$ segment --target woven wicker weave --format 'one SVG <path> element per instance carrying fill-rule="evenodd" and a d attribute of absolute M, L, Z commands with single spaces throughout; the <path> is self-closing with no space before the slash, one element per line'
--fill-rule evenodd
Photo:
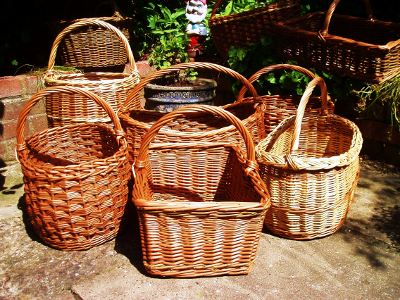
<path fill-rule="evenodd" d="M 190 68 L 211 70 L 223 74 L 225 74 L 239 81 L 250 90 L 252 97 L 256 98 L 257 94 L 253 86 L 240 74 L 228 68 L 216 64 L 200 62 L 178 64 L 167 69 L 160 70 L 153 73 L 148 76 L 141 81 L 128 96 L 121 108 L 119 114 L 120 119 L 127 136 L 131 161 L 136 157 L 141 141 L 142 136 L 147 132 L 153 123 L 166 113 L 159 112 L 141 109 L 141 105 L 142 96 L 141 92 L 144 86 L 156 79 L 161 78 L 172 73 Z M 240 139 L 240 137 L 232 125 L 223 120 L 210 118 L 208 114 L 201 114 L 200 114 L 176 121 L 170 123 L 167 128 L 163 128 L 157 136 L 156 142 L 172 142 L 176 141 L 187 142 L 192 142 L 192 132 L 202 132 L 202 140 L 212 141 L 217 140 L 223 140 L 229 142 L 233 142 Z M 258 124 L 259 118 L 253 103 L 234 103 L 224 107 L 241 119 L 244 125 L 251 133 L 256 142 L 259 138 L 259 128 L 263 124 Z"/>
<path fill-rule="evenodd" d="M 46 87 L 64 85 L 78 87 L 91 91 L 98 95 L 104 100 L 116 111 L 122 102 L 126 99 L 127 95 L 139 81 L 139 75 L 131 49 L 128 41 L 122 33 L 115 27 L 103 21 L 94 19 L 89 19 L 72 24 L 63 30 L 56 38 L 53 44 L 50 55 L 48 65 L 48 69 L 45 75 L 44 80 Z M 74 72 L 59 72 L 54 70 L 55 60 L 60 42 L 71 32 L 85 26 L 96 26 L 110 31 L 124 43 L 124 51 L 128 56 L 128 73 L 98 72 L 90 72 L 86 73 Z M 87 101 L 87 97 L 82 97 L 78 94 L 53 93 L 46 96 L 46 111 L 50 126 L 62 126 L 68 124 L 83 122 L 109 122 L 110 120 L 107 114 L 100 108 L 91 101 Z M 73 96 L 73 101 L 69 98 Z"/>
<path fill-rule="evenodd" d="M 100 244 L 112 239 L 117 235 L 124 212 L 128 194 L 128 183 L 131 174 L 128 160 L 127 143 L 118 119 L 109 105 L 93 93 L 75 87 L 51 87 L 43 90 L 32 96 L 21 112 L 17 126 L 17 152 L 24 177 L 26 210 L 29 220 L 38 236 L 48 245 L 55 248 L 65 250 L 84 250 Z M 114 127 L 103 124 L 78 124 L 52 128 L 39 132 L 24 140 L 24 131 L 28 115 L 33 106 L 46 96 L 55 93 L 80 94 L 101 106 L 111 117 Z"/>
<path fill-rule="evenodd" d="M 124 44 L 115 33 L 106 28 L 88 24 L 76 30 L 67 33 L 65 37 L 61 42 L 60 47 L 60 54 L 59 56 L 61 64 L 67 66 L 72 66 L 80 68 L 94 68 L 120 66 L 125 65 L 128 57 Z M 119 29 L 130 42 L 130 38 L 129 27 L 131 24 L 132 19 L 127 17 L 123 17 L 116 9 L 113 15 L 109 16 L 94 18 L 85 18 L 59 22 L 58 27 L 60 32 L 70 25 L 82 21 L 90 21 L 96 19 L 109 23 Z"/>
<path fill-rule="evenodd" d="M 240 13 L 224 16 L 217 16 L 217 13 L 224 0 L 217 0 L 213 8 L 209 23 L 210 30 L 215 44 L 218 51 L 222 57 L 226 58 L 228 54 L 228 51 L 231 46 L 245 46 L 259 41 L 264 36 L 268 35 L 272 23 L 290 18 L 296 17 L 300 15 L 300 1 L 296 0 L 279 0 L 272 4 L 263 7 Z"/>
<path fill-rule="evenodd" d="M 276 23 L 275 30 L 279 51 L 285 59 L 295 59 L 298 64 L 340 74 L 369 82 L 381 82 L 391 78 L 400 73 L 400 24 L 372 19 L 366 19 L 343 15 L 333 14 L 340 0 L 333 0 L 326 14 L 322 12 L 311 13 L 302 17 Z M 365 0 L 368 12 L 369 10 L 369 2 Z"/>
<path fill-rule="evenodd" d="M 311 239 L 326 236 L 338 230 L 344 222 L 352 199 L 359 175 L 359 155 L 362 145 L 362 137 L 360 131 L 354 123 L 337 115 L 327 114 L 326 97 L 322 98 L 324 108 L 319 116 L 312 114 L 304 117 L 305 107 L 313 89 L 318 84 L 322 85 L 319 77 L 310 82 L 302 98 L 296 115 L 286 119 L 282 122 L 262 141 L 256 147 L 257 160 L 260 165 L 260 173 L 266 183 L 271 196 L 271 207 L 267 214 L 265 221 L 267 226 L 270 231 L 280 236 L 292 239 Z"/>
<path fill-rule="evenodd" d="M 280 122 L 287 118 L 296 114 L 297 108 L 300 101 L 300 97 L 296 95 L 264 95 L 257 98 L 257 102 L 261 103 L 264 114 L 264 127 L 265 133 L 264 137 L 270 133 Z M 302 67 L 288 64 L 277 64 L 263 68 L 255 73 L 248 79 L 250 83 L 257 81 L 260 77 L 273 71 L 284 70 L 293 70 L 301 73 L 312 79 L 316 77 L 316 75 L 307 69 Z M 322 81 L 320 86 L 321 90 L 321 96 L 319 97 L 312 97 L 306 111 L 308 113 L 319 113 L 321 105 L 321 97 L 328 97 L 327 92 L 326 83 Z M 246 86 L 241 88 L 238 95 L 237 100 L 242 101 L 247 90 Z M 334 113 L 334 103 L 328 98 L 328 113 Z M 249 100 L 254 102 L 254 99 L 244 99 L 244 101 Z"/>
<path fill-rule="evenodd" d="M 133 198 L 139 217 L 144 265 L 148 273 L 159 276 L 188 277 L 248 274 L 254 261 L 266 211 L 269 206 L 269 196 L 257 171 L 258 166 L 255 160 L 254 145 L 251 136 L 239 119 L 221 108 L 204 105 L 189 105 L 178 109 L 164 116 L 154 124 L 144 137 L 134 168 L 136 179 L 134 187 Z M 228 144 L 221 139 L 210 142 L 202 140 L 203 133 L 192 132 L 192 141 L 184 143 L 157 143 L 150 145 L 161 128 L 173 120 L 200 113 L 208 113 L 210 117 L 221 117 L 235 126 L 243 138 L 247 151 L 247 158 L 237 145 Z"/>

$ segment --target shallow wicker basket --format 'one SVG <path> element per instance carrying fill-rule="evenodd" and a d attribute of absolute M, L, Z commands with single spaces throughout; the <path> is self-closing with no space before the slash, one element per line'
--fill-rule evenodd
<path fill-rule="evenodd" d="M 283 120 L 296 114 L 298 105 L 300 101 L 300 97 L 296 95 L 285 94 L 271 95 L 264 95 L 260 96 L 256 99 L 243 99 L 247 90 L 246 86 L 241 88 L 237 97 L 237 101 L 257 101 L 261 106 L 264 117 L 264 127 L 265 133 L 264 137 L 270 133 Z M 262 76 L 271 72 L 281 70 L 292 70 L 303 74 L 312 79 L 317 76 L 309 70 L 299 66 L 288 64 L 277 64 L 275 65 L 268 66 L 261 69 L 255 73 L 248 79 L 250 83 L 254 83 L 256 81 Z M 306 109 L 306 113 L 319 113 L 321 108 L 322 98 L 328 98 L 328 113 L 334 113 L 334 105 L 327 93 L 328 92 L 324 81 L 321 85 L 321 96 L 312 96 Z"/>
<path fill-rule="evenodd" d="M 158 119 L 166 113 L 142 109 L 142 90 L 146 85 L 155 80 L 174 73 L 191 68 L 208 70 L 227 75 L 239 81 L 242 85 L 247 86 L 253 98 L 257 98 L 257 93 L 252 85 L 240 74 L 228 68 L 212 63 L 196 62 L 174 65 L 169 68 L 157 71 L 144 78 L 133 90 L 128 96 L 121 108 L 118 114 L 128 139 L 130 156 L 132 162 L 137 155 L 137 152 L 140 146 L 141 138 Z M 186 142 L 192 142 L 192 132 L 202 133 L 201 138 L 205 141 L 223 140 L 229 143 L 240 139 L 240 137 L 235 129 L 230 123 L 220 119 L 210 118 L 208 114 L 204 113 L 199 113 L 180 120 L 170 122 L 167 127 L 162 129 L 156 138 L 156 142 L 173 142 L 177 141 Z M 259 127 L 263 125 L 258 121 L 262 118 L 258 116 L 260 112 L 256 110 L 253 103 L 235 103 L 225 106 L 225 109 L 231 112 L 241 119 L 244 125 L 251 133 L 255 141 L 259 140 L 261 131 Z"/>
<path fill-rule="evenodd" d="M 289 117 L 283 121 L 263 140 L 256 147 L 257 160 L 260 165 L 260 173 L 267 186 L 271 196 L 271 207 L 267 214 L 265 221 L 266 225 L 271 232 L 283 237 L 300 240 L 318 238 L 331 234 L 339 229 L 345 221 L 359 176 L 359 155 L 362 145 L 362 136 L 357 126 L 352 122 L 338 115 L 327 114 L 326 97 L 322 98 L 324 108 L 318 116 L 312 114 L 304 117 L 304 110 L 313 89 L 318 84 L 322 86 L 321 78 L 315 78 L 309 84 L 301 100 L 296 116 Z"/>
<path fill-rule="evenodd" d="M 222 57 L 227 58 L 229 50 L 231 46 L 245 46 L 260 41 L 263 36 L 268 36 L 271 26 L 274 22 L 283 21 L 300 15 L 300 1 L 296 0 L 279 0 L 274 3 L 267 5 L 263 7 L 240 13 L 233 14 L 226 16 L 218 16 L 217 13 L 221 6 L 224 0 L 217 0 L 214 6 L 210 17 L 209 24 L 210 29 L 215 46 Z"/>
<path fill-rule="evenodd" d="M 87 19 L 73 24 L 64 29 L 56 38 L 53 44 L 50 55 L 48 65 L 48 69 L 44 77 L 45 86 L 72 86 L 86 89 L 93 92 L 98 95 L 110 105 L 114 111 L 117 111 L 121 103 L 126 99 L 127 95 L 139 81 L 140 78 L 129 43 L 125 36 L 115 27 L 103 21 L 95 19 Z M 55 61 L 60 43 L 69 33 L 89 25 L 106 29 L 112 33 L 124 43 L 124 51 L 128 57 L 128 73 L 108 72 L 87 72 L 85 73 L 74 70 L 68 72 L 55 70 Z M 109 122 L 110 120 L 107 114 L 100 108 L 91 101 L 87 101 L 87 97 L 82 97 L 78 94 L 68 95 L 70 94 L 49 93 L 46 97 L 46 111 L 50 126 L 59 126 L 82 122 Z"/>
<path fill-rule="evenodd" d="M 151 127 L 144 137 L 134 166 L 135 182 L 133 194 L 133 201 L 138 211 L 144 266 L 149 274 L 160 276 L 179 277 L 189 277 L 248 274 L 254 261 L 266 211 L 269 206 L 269 196 L 257 171 L 258 167 L 255 159 L 254 146 L 251 136 L 239 119 L 221 108 L 204 105 L 189 105 L 178 109 L 164 116 Z M 192 132 L 192 141 L 183 143 L 179 142 L 154 143 L 150 146 L 159 130 L 170 121 L 199 113 L 208 113 L 210 117 L 221 117 L 232 124 L 242 136 L 247 150 L 246 156 L 238 146 L 238 141 L 234 144 L 228 144 L 223 139 L 211 141 L 203 141 L 201 133 Z"/>
<path fill-rule="evenodd" d="M 368 82 L 379 83 L 400 74 L 400 24 L 391 22 L 377 20 L 372 18 L 371 8 L 368 0 L 364 0 L 369 18 L 362 18 L 336 14 L 333 13 L 341 0 L 333 0 L 327 12 L 313 12 L 297 18 L 287 19 L 273 25 L 279 52 L 285 59 L 293 59 L 303 66 L 314 67 L 329 72 L 334 72 L 343 76 L 347 76 Z"/>
<path fill-rule="evenodd" d="M 113 239 L 118 233 L 128 197 L 128 182 L 131 176 L 130 166 L 128 162 L 127 143 L 117 116 L 106 102 L 93 93 L 74 87 L 51 87 L 43 90 L 33 95 L 21 112 L 17 123 L 17 153 L 24 177 L 25 199 L 25 207 L 28 218 L 38 236 L 49 246 L 63 250 L 84 250 Z M 53 93 L 79 94 L 100 106 L 109 114 L 114 127 L 104 124 L 94 124 L 90 123 L 70 125 L 43 130 L 28 138 L 24 139 L 24 131 L 28 115 L 33 106 L 46 96 Z"/>

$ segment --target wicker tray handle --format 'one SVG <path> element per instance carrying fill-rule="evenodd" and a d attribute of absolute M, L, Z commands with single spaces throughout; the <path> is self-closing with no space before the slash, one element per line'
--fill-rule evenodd
<path fill-rule="evenodd" d="M 114 26 L 108 23 L 98 19 L 94 18 L 89 19 L 83 19 L 72 24 L 65 28 L 58 34 L 53 43 L 49 57 L 48 68 L 47 72 L 52 72 L 54 67 L 58 48 L 63 39 L 70 33 L 82 27 L 87 26 L 93 26 L 93 25 L 105 28 L 115 33 L 122 42 L 124 46 L 125 50 L 127 54 L 129 66 L 128 73 L 138 73 L 137 67 L 134 58 L 133 54 L 131 50 L 130 45 L 128 40 L 120 30 Z"/>
<path fill-rule="evenodd" d="M 301 98 L 296 114 L 294 125 L 294 133 L 292 137 L 290 149 L 289 149 L 291 154 L 294 151 L 298 150 L 299 145 L 299 141 L 302 121 L 304 116 L 305 110 L 310 98 L 313 91 L 316 86 L 324 86 L 324 80 L 317 76 L 311 80 Z M 322 102 L 323 108 L 320 112 L 321 116 L 327 115 L 327 101 L 326 96 L 321 98 L 324 100 Z"/>
<path fill-rule="evenodd" d="M 318 33 L 323 37 L 328 34 L 328 31 L 332 16 L 336 8 L 340 1 L 341 0 L 333 0 L 333 1 L 327 11 L 324 22 L 322 30 Z M 371 7 L 370 2 L 369 0 L 363 0 L 364 4 L 368 17 L 369 21 L 374 21 L 373 15 Z"/>
<path fill-rule="evenodd" d="M 175 72 L 192 68 L 199 69 L 206 69 L 215 71 L 221 73 L 223 73 L 241 82 L 250 92 L 253 97 L 259 97 L 255 89 L 244 76 L 233 70 L 223 66 L 216 64 L 204 62 L 190 62 L 188 63 L 183 63 L 172 66 L 166 69 L 159 70 L 150 74 L 150 75 L 140 81 L 128 95 L 120 110 L 121 113 L 128 113 L 132 110 L 136 109 L 141 106 L 141 96 L 140 92 L 147 84 L 154 80 Z"/>
<path fill-rule="evenodd" d="M 248 80 L 251 84 L 258 80 L 261 76 L 270 72 L 280 70 L 291 70 L 296 71 L 303 74 L 307 76 L 311 79 L 315 78 L 316 76 L 314 73 L 307 69 L 296 65 L 286 64 L 276 64 L 274 65 L 268 66 L 261 69 L 252 75 Z M 321 91 L 321 96 L 323 100 L 328 98 L 327 97 L 327 88 L 325 82 L 324 82 L 320 85 Z M 242 101 L 247 91 L 247 89 L 244 85 L 239 92 L 237 97 L 237 101 Z"/>
<path fill-rule="evenodd" d="M 23 108 L 19 115 L 17 125 L 17 136 L 16 134 L 17 143 L 16 147 L 18 152 L 25 149 L 25 144 L 24 131 L 26 123 L 27 118 L 30 111 L 37 103 L 47 95 L 54 93 L 60 93 L 79 94 L 89 98 L 95 102 L 105 110 L 109 116 L 114 126 L 114 130 L 116 134 L 118 142 L 124 136 L 124 132 L 120 123 L 119 119 L 116 114 L 107 102 L 103 100 L 98 96 L 92 92 L 80 88 L 69 86 L 55 86 L 53 87 L 46 88 L 33 95 Z"/>

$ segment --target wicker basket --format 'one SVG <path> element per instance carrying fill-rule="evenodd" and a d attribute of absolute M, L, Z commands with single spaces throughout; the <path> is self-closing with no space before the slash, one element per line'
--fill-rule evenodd
<path fill-rule="evenodd" d="M 264 128 L 265 132 L 264 137 L 270 133 L 280 122 L 287 118 L 296 114 L 297 108 L 300 101 L 300 97 L 296 95 L 265 95 L 257 97 L 257 101 L 261 104 L 262 111 L 264 112 Z M 267 74 L 273 71 L 284 70 L 293 70 L 301 73 L 312 79 L 316 77 L 316 75 L 307 69 L 302 67 L 288 64 L 277 64 L 263 68 L 255 73 L 248 79 L 250 83 L 257 81 L 262 75 Z M 334 105 L 327 93 L 325 82 L 321 81 L 321 96 L 317 97 L 312 97 L 308 106 L 306 112 L 311 113 L 319 113 L 321 106 L 321 97 L 328 97 L 328 113 L 334 113 Z M 243 99 L 248 89 L 244 86 L 239 92 L 237 99 L 239 101 L 254 101 L 254 99 Z"/>
<path fill-rule="evenodd" d="M 391 78 L 400 73 L 400 24 L 383 21 L 333 14 L 340 0 L 333 0 L 326 14 L 322 12 L 311 13 L 301 17 L 277 23 L 275 27 L 276 37 L 279 51 L 285 59 L 295 59 L 298 64 L 344 75 L 368 82 L 381 82 Z M 365 0 L 369 11 L 369 2 Z"/>
<path fill-rule="evenodd" d="M 88 24 L 68 33 L 60 44 L 60 53 L 59 57 L 62 65 L 83 68 L 92 68 L 120 66 L 125 65 L 128 58 L 124 43 L 113 32 L 106 28 Z M 82 21 L 89 21 L 95 19 L 101 20 L 114 26 L 120 30 L 130 42 L 130 34 L 129 29 L 132 22 L 132 18 L 122 16 L 113 2 L 106 2 L 105 4 L 110 6 L 113 11 L 110 16 L 104 16 L 96 18 L 83 18 L 72 20 L 63 20 L 58 22 L 56 26 L 58 33 L 74 23 Z M 105 6 L 103 1 L 99 6 Z"/>
<path fill-rule="evenodd" d="M 86 89 L 93 92 L 98 95 L 110 105 L 114 111 L 117 111 L 121 103 L 126 99 L 127 95 L 139 81 L 139 75 L 131 49 L 127 40 L 123 34 L 115 27 L 103 21 L 93 19 L 78 22 L 73 24 L 66 28 L 58 35 L 53 44 L 50 55 L 48 65 L 48 69 L 44 77 L 44 82 L 47 87 L 54 86 L 72 86 Z M 56 71 L 54 68 L 57 51 L 60 43 L 68 33 L 80 28 L 88 25 L 101 27 L 114 33 L 124 44 L 124 49 L 128 56 L 128 73 L 98 72 L 91 72 L 85 73 L 73 71 L 69 72 Z M 108 122 L 111 120 L 106 113 L 92 101 L 88 101 L 87 97 L 81 97 L 80 94 L 50 93 L 46 96 L 46 111 L 48 118 L 49 126 L 60 126 L 82 122 Z M 72 101 L 69 97 L 73 97 Z"/>
<path fill-rule="evenodd" d="M 221 108 L 205 105 L 189 105 L 178 109 L 164 116 L 154 124 L 144 137 L 133 169 L 136 176 L 133 195 L 133 200 L 138 212 L 139 218 L 144 266 L 149 274 L 160 276 L 181 277 L 190 277 L 247 274 L 254 261 L 266 211 L 270 205 L 268 194 L 258 172 L 258 166 L 255 160 L 254 144 L 250 135 L 239 119 Z M 163 126 L 175 119 L 181 119 L 200 112 L 223 118 L 234 126 L 242 136 L 247 149 L 247 158 L 237 144 L 228 144 L 222 140 L 208 142 L 202 140 L 202 134 L 192 133 L 192 141 L 184 143 L 156 143 L 149 147 L 155 136 Z"/>
<path fill-rule="evenodd" d="M 259 41 L 264 36 L 268 35 L 272 23 L 295 17 L 300 15 L 300 1 L 296 0 L 278 0 L 274 3 L 263 7 L 240 13 L 224 16 L 217 16 L 217 13 L 224 0 L 217 0 L 213 8 L 209 22 L 209 25 L 215 46 L 222 57 L 227 58 L 229 50 L 231 46 L 245 46 Z"/>
<path fill-rule="evenodd" d="M 128 182 L 131 176 L 130 166 L 128 162 L 127 143 L 118 119 L 109 105 L 93 93 L 74 87 L 51 87 L 43 90 L 33 95 L 21 112 L 17 123 L 17 153 L 24 177 L 26 210 L 29 220 L 38 236 L 48 245 L 55 248 L 65 250 L 84 250 L 113 239 L 119 231 L 120 223 L 124 213 L 128 195 Z M 104 124 L 78 124 L 52 128 L 39 132 L 24 140 L 24 131 L 28 115 L 33 106 L 46 96 L 55 93 L 78 94 L 93 101 L 103 108 L 111 117 L 114 127 Z"/>
<path fill-rule="evenodd" d="M 267 214 L 265 221 L 268 228 L 272 233 L 286 238 L 302 240 L 322 237 L 333 233 L 339 229 L 344 222 L 353 197 L 359 174 L 359 155 L 362 145 L 362 136 L 357 126 L 352 122 L 342 117 L 326 113 L 326 97 L 322 98 L 324 108 L 319 116 L 312 114 L 304 117 L 305 107 L 313 89 L 317 84 L 321 84 L 320 78 L 315 78 L 309 84 L 302 98 L 296 115 L 286 119 L 282 122 L 262 141 L 256 147 L 257 160 L 260 165 L 260 172 L 263 179 L 266 183 L 271 196 L 271 207 Z"/>
<path fill-rule="evenodd" d="M 142 80 L 127 97 L 118 114 L 127 136 L 131 162 L 137 156 L 137 152 L 140 146 L 141 138 L 158 119 L 167 113 L 146 110 L 142 109 L 142 89 L 149 83 L 170 74 L 190 68 L 210 70 L 218 73 L 225 74 L 239 81 L 250 90 L 252 97 L 256 98 L 257 94 L 253 86 L 240 74 L 228 68 L 215 64 L 202 62 L 181 63 L 166 69 L 160 70 L 153 73 Z M 200 113 L 187 118 L 172 122 L 157 135 L 156 142 L 172 142 L 176 141 L 187 142 L 192 142 L 192 132 L 202 132 L 201 136 L 203 140 L 211 141 L 218 140 L 223 140 L 229 142 L 233 142 L 240 139 L 240 137 L 232 125 L 223 120 L 210 118 L 208 114 Z M 259 140 L 259 127 L 263 125 L 258 123 L 261 118 L 253 103 L 235 103 L 226 106 L 225 109 L 236 115 L 242 121 L 244 125 L 251 133 L 256 142 Z"/>

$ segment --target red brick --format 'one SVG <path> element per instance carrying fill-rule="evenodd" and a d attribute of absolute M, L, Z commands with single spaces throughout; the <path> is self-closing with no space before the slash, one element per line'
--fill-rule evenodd
<path fill-rule="evenodd" d="M 41 81 L 39 76 L 31 75 L 20 75 L 16 76 L 10 76 L 0 77 L 0 98 L 12 97 L 22 95 L 29 95 L 35 93 L 42 88 Z"/>
<path fill-rule="evenodd" d="M 33 134 L 44 130 L 48 128 L 47 117 L 47 115 L 46 114 L 42 114 L 40 115 L 36 115 L 28 117 L 28 125 L 29 131 L 28 135 L 32 135 Z"/>
<path fill-rule="evenodd" d="M 136 64 L 138 71 L 141 77 L 142 78 L 147 76 L 151 73 L 155 71 L 155 68 L 149 65 L 150 64 L 146 61 L 137 61 Z"/>
<path fill-rule="evenodd" d="M 0 141 L 2 141 L 10 139 L 16 137 L 17 124 L 17 120 L 8 120 L 10 121 L 0 122 Z M 24 135 L 28 134 L 29 130 L 28 126 L 26 124 L 24 131 Z"/>
<path fill-rule="evenodd" d="M 0 141 L 0 160 L 3 160 L 4 162 L 11 161 L 15 161 L 16 159 L 15 150 L 16 140 L 15 138 L 4 141 Z"/>

